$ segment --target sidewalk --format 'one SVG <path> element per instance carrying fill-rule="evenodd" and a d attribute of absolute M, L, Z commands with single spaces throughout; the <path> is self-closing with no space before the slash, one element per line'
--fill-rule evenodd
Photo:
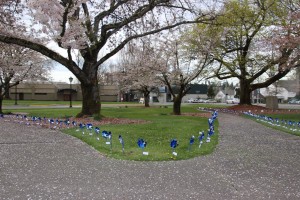
<path fill-rule="evenodd" d="M 300 137 L 285 134 L 265 127 L 252 121 L 236 116 L 219 113 L 220 130 L 219 145 L 213 154 L 184 161 L 166 162 L 145 162 L 123 161 L 106 158 L 90 147 L 77 139 L 54 130 L 34 128 L 18 124 L 14 124 L 0 120 L 0 199 L 223 199 L 300 199 Z"/>

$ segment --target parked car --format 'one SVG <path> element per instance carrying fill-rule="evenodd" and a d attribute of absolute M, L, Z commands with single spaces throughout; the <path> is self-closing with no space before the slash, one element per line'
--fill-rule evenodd
<path fill-rule="evenodd" d="M 208 99 L 207 98 L 206 103 L 217 103 L 217 101 L 213 99 Z"/>
<path fill-rule="evenodd" d="M 292 99 L 287 102 L 290 104 L 300 104 L 300 100 L 296 99 Z"/>
<path fill-rule="evenodd" d="M 140 98 L 139 103 L 144 104 L 144 98 Z"/>
<path fill-rule="evenodd" d="M 194 103 L 195 99 L 191 99 L 193 98 L 189 99 L 185 102 L 190 103 Z"/>
<path fill-rule="evenodd" d="M 197 99 L 197 103 L 205 103 L 205 100 L 203 99 Z"/>
<path fill-rule="evenodd" d="M 225 103 L 230 104 L 237 104 L 241 101 L 238 99 L 229 99 L 225 101 L 227 102 Z"/>

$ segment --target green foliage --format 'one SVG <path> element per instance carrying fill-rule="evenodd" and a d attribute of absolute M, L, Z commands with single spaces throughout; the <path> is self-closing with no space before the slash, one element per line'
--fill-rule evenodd
<path fill-rule="evenodd" d="M 215 93 L 213 85 L 210 85 L 208 88 L 207 94 L 208 98 L 214 98 L 215 94 Z"/>

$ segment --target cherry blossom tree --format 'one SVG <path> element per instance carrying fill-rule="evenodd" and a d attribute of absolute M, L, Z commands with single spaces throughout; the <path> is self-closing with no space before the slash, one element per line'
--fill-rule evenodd
<path fill-rule="evenodd" d="M 9 89 L 17 85 L 23 81 L 42 80 L 46 80 L 49 75 L 50 67 L 45 59 L 40 54 L 29 49 L 25 48 L 15 45 L 8 45 L 0 42 L 0 103 L 0 113 L 2 113 L 2 102 L 5 96 L 7 99 L 9 96 Z"/>
<path fill-rule="evenodd" d="M 194 31 L 209 36 L 207 41 L 214 45 L 211 54 L 215 61 L 213 66 L 214 68 L 212 77 L 217 77 L 222 80 L 230 78 L 238 78 L 240 87 L 240 104 L 251 104 L 251 92 L 259 88 L 266 87 L 280 79 L 289 73 L 291 69 L 299 67 L 299 8 L 299 2 L 293 1 L 282 1 L 270 0 L 262 1 L 258 0 L 250 1 L 228 1 L 223 8 L 223 15 L 217 18 L 214 24 L 210 25 L 199 25 Z M 267 77 L 267 73 L 276 69 L 274 73 L 263 81 L 256 81 L 263 76 Z M 196 49 L 202 49 L 202 46 L 199 47 L 192 42 L 189 47 Z"/>
<path fill-rule="evenodd" d="M 208 8 L 214 8 L 211 3 L 216 1 L 206 1 L 210 4 L 200 4 L 206 0 L 195 1 L 187 0 L 88 0 L 28 0 L 19 2 L 18 7 L 23 10 L 15 15 L 14 22 L 9 27 L 5 24 L 1 24 L 0 31 L 0 41 L 7 43 L 11 43 L 26 47 L 39 52 L 63 65 L 73 73 L 80 82 L 83 96 L 82 110 L 79 116 L 86 115 L 100 114 L 101 106 L 99 92 L 97 73 L 102 64 L 116 54 L 131 40 L 156 33 L 185 24 L 196 23 L 205 23 L 211 21 L 214 17 L 214 11 Z M 83 61 L 82 65 L 78 65 L 74 60 L 73 50 L 78 51 Z M 1 6 L 2 11 L 7 7 Z M 54 44 L 56 49 L 52 48 Z M 208 5 L 212 7 L 204 7 Z"/>
<path fill-rule="evenodd" d="M 171 94 L 173 99 L 173 114 L 177 115 L 181 115 L 181 105 L 182 99 L 187 93 L 190 89 L 190 85 L 195 81 L 199 81 L 203 80 L 206 76 L 208 68 L 212 61 L 209 50 L 210 46 L 208 45 L 205 51 L 194 51 L 186 46 L 186 40 L 188 36 L 182 37 L 178 40 L 174 35 L 167 38 L 174 38 L 171 40 L 167 40 L 163 41 L 160 45 L 160 49 L 161 50 L 157 51 L 156 57 L 158 60 L 158 64 L 156 69 L 158 73 L 158 79 L 167 86 L 168 90 Z"/>
<path fill-rule="evenodd" d="M 150 97 L 150 92 L 158 92 L 158 87 L 162 83 L 157 79 L 156 72 L 157 60 L 153 56 L 155 51 L 151 44 L 151 40 L 148 38 L 143 38 L 142 40 L 134 41 L 128 44 L 126 49 L 124 47 L 121 57 L 121 61 L 119 65 L 121 68 L 119 75 L 119 82 L 122 90 L 124 91 L 133 90 L 141 92 L 143 94 L 145 107 L 149 107 Z"/>

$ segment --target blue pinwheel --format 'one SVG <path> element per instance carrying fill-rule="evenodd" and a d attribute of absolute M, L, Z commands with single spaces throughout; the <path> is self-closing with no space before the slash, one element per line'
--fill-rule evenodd
<path fill-rule="evenodd" d="M 214 130 L 213 127 L 209 129 L 208 130 L 208 136 L 210 137 L 214 134 Z"/>
<path fill-rule="evenodd" d="M 81 130 L 83 135 L 84 135 L 84 131 L 85 125 L 84 123 L 80 123 L 79 126 L 79 127 Z"/>
<path fill-rule="evenodd" d="M 87 123 L 86 126 L 86 128 L 89 132 L 90 137 L 92 134 L 93 125 L 91 123 Z"/>
<path fill-rule="evenodd" d="M 106 139 L 106 143 L 106 144 L 110 144 L 111 151 L 112 149 L 112 133 L 109 131 L 104 131 L 106 130 L 102 131 L 102 137 L 104 137 Z M 109 141 L 107 141 L 107 140 L 111 140 Z"/>
<path fill-rule="evenodd" d="M 213 133 L 212 130 L 214 129 L 208 129 L 207 134 L 206 142 L 209 143 L 211 139 L 210 138 Z"/>
<path fill-rule="evenodd" d="M 72 125 L 75 126 L 77 125 L 76 121 L 72 121 Z"/>
<path fill-rule="evenodd" d="M 109 132 L 104 130 L 103 132 L 102 130 L 102 137 L 105 138 L 107 139 L 105 140 L 110 139 L 111 139 L 111 134 L 110 130 Z"/>
<path fill-rule="evenodd" d="M 95 127 L 95 133 L 98 135 L 100 132 L 100 128 L 99 127 Z"/>
<path fill-rule="evenodd" d="M 211 118 L 209 118 L 208 121 L 209 127 L 212 127 L 214 122 L 215 121 Z"/>
<path fill-rule="evenodd" d="M 200 132 L 199 133 L 199 138 L 198 136 L 199 142 L 199 148 L 200 148 L 203 142 L 203 140 L 205 136 L 204 131 Z"/>
<path fill-rule="evenodd" d="M 218 114 L 217 110 L 216 112 L 215 110 L 212 115 L 213 120 L 215 120 L 217 118 Z"/>
<path fill-rule="evenodd" d="M 190 144 L 191 146 L 194 142 L 195 137 L 193 135 L 190 139 Z"/>
<path fill-rule="evenodd" d="M 137 142 L 139 148 L 144 149 L 146 147 L 147 143 L 147 142 L 140 138 L 139 138 Z"/>
<path fill-rule="evenodd" d="M 100 128 L 99 127 L 95 127 L 95 132 L 97 136 L 97 140 L 100 140 L 99 136 L 100 130 Z"/>
<path fill-rule="evenodd" d="M 176 139 L 172 139 L 170 143 L 170 147 L 174 150 L 178 145 L 178 143 Z"/>
<path fill-rule="evenodd" d="M 192 146 L 193 145 L 195 140 L 195 136 L 194 135 L 190 138 L 189 142 L 189 146 L 188 150 L 190 151 Z"/>
<path fill-rule="evenodd" d="M 54 120 L 53 119 L 49 119 L 49 127 L 50 129 L 53 124 L 54 124 Z"/>
<path fill-rule="evenodd" d="M 70 122 L 69 118 L 68 120 L 67 118 L 64 122 L 65 126 L 67 126 L 67 128 L 69 128 Z"/>

